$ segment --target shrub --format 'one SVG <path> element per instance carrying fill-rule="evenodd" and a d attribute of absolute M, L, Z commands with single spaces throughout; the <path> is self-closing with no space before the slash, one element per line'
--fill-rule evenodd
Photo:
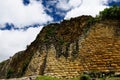
<path fill-rule="evenodd" d="M 59 44 L 62 45 L 66 42 L 64 40 L 60 38 L 59 40 Z"/>
<path fill-rule="evenodd" d="M 22 69 L 22 73 L 21 76 L 24 74 L 27 67 L 29 63 L 29 61 L 27 60 L 25 61 L 24 61 Z"/>
<path fill-rule="evenodd" d="M 113 6 L 109 8 L 104 9 L 104 10 L 99 13 L 99 18 L 103 20 L 108 19 L 118 19 L 116 20 L 120 19 L 120 7 L 116 5 Z"/>
<path fill-rule="evenodd" d="M 7 78 L 10 78 L 13 74 L 14 72 L 12 68 L 9 68 L 7 72 Z"/>
<path fill-rule="evenodd" d="M 80 78 L 80 80 L 91 80 L 90 76 L 88 75 L 82 75 Z"/>
<path fill-rule="evenodd" d="M 0 65 L 4 65 L 5 63 L 5 61 L 4 61 L 0 63 Z"/>
<path fill-rule="evenodd" d="M 89 26 L 95 23 L 96 22 L 96 18 L 98 17 L 94 18 L 89 18 L 88 23 Z"/>

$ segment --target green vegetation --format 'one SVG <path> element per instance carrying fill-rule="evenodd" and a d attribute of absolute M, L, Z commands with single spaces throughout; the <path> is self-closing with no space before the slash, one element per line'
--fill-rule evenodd
<path fill-rule="evenodd" d="M 54 35 L 54 33 L 55 29 L 54 31 L 55 28 L 51 27 L 52 28 L 48 28 L 46 32 L 47 37 L 48 36 L 50 36 Z"/>
<path fill-rule="evenodd" d="M 55 24 L 51 24 L 47 26 L 46 29 L 46 35 L 47 37 L 52 36 L 56 35 L 55 34 L 56 28 L 57 30 L 57 25 Z"/>
<path fill-rule="evenodd" d="M 89 18 L 87 22 L 87 24 L 83 29 L 83 34 L 84 34 L 88 33 L 86 32 L 89 31 L 91 25 L 95 24 L 96 20 L 97 22 L 96 18 Z"/>
<path fill-rule="evenodd" d="M 100 78 L 96 80 L 120 80 L 120 78 L 118 77 L 108 77 L 106 78 Z"/>
<path fill-rule="evenodd" d="M 7 78 L 9 78 L 13 75 L 14 71 L 12 68 L 9 68 L 7 72 Z"/>
<path fill-rule="evenodd" d="M 120 7 L 116 5 L 113 6 L 109 8 L 107 8 L 100 12 L 99 17 L 101 20 L 110 19 L 116 20 L 120 20 Z"/>
<path fill-rule="evenodd" d="M 83 30 L 83 34 L 87 35 L 85 34 L 88 32 L 90 28 L 90 26 L 86 26 Z"/>
<path fill-rule="evenodd" d="M 48 43 L 52 37 L 53 38 L 54 38 L 56 29 L 57 27 L 53 25 L 48 27 L 47 26 L 46 31 L 44 41 L 44 42 Z"/>
<path fill-rule="evenodd" d="M 88 75 L 82 75 L 80 78 L 80 80 L 91 80 L 90 76 Z"/>
<path fill-rule="evenodd" d="M 4 65 L 5 63 L 5 61 L 4 61 L 0 63 L 0 65 Z"/>
<path fill-rule="evenodd" d="M 47 76 L 40 76 L 35 79 L 36 80 L 62 80 L 60 79 Z"/>
<path fill-rule="evenodd" d="M 73 78 L 71 79 L 67 79 L 70 80 L 81 80 L 78 78 Z"/>
<path fill-rule="evenodd" d="M 97 18 L 89 18 L 88 23 L 89 26 L 93 24 L 97 21 Z"/>
<path fill-rule="evenodd" d="M 78 78 L 66 79 L 59 79 L 54 77 L 46 76 L 40 76 L 35 79 L 36 80 L 81 80 Z"/>
<path fill-rule="evenodd" d="M 63 45 L 65 43 L 63 39 L 59 39 L 60 46 L 61 45 Z"/>
<path fill-rule="evenodd" d="M 36 80 L 92 80 L 89 75 L 83 75 L 79 78 L 75 78 L 69 79 L 59 79 L 54 77 L 46 76 L 40 76 L 35 79 Z M 104 77 L 102 78 L 97 78 L 97 80 L 120 80 L 120 78 L 118 77 L 105 77 L 107 78 Z"/>
<path fill-rule="evenodd" d="M 104 10 L 99 13 L 99 15 L 98 15 L 94 18 L 92 18 L 92 17 L 88 19 L 87 23 L 88 23 L 84 29 L 83 28 L 83 33 L 86 34 L 89 29 L 91 25 L 95 24 L 95 23 L 100 21 L 103 20 L 109 20 L 107 19 L 114 20 L 120 20 L 120 6 L 114 5 L 108 8 L 105 8 Z M 117 30 L 118 30 L 118 29 L 117 28 Z"/>
<path fill-rule="evenodd" d="M 29 61 L 27 60 L 25 61 L 24 61 L 22 69 L 22 74 L 20 75 L 23 75 L 29 63 Z"/>

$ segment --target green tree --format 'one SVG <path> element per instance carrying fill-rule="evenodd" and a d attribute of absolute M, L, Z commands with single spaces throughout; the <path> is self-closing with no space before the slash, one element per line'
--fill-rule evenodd
<path fill-rule="evenodd" d="M 104 10 L 100 12 L 99 17 L 99 18 L 103 20 L 108 19 L 114 19 L 119 20 L 120 18 L 120 7 L 116 5 L 113 5 L 112 7 L 104 9 Z"/>

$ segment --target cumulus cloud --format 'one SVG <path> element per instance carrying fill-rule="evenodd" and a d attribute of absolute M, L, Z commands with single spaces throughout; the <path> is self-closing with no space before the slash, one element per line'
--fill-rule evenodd
<path fill-rule="evenodd" d="M 30 28 L 26 31 L 21 30 L 17 31 L 19 30 L 14 30 L 8 31 L 10 30 L 0 31 L 0 61 L 4 60 L 15 54 L 16 52 L 26 49 L 26 45 L 28 45 L 35 39 L 37 35 L 40 31 L 42 29 L 42 25 L 41 27 L 35 28 Z"/>
<path fill-rule="evenodd" d="M 102 0 L 91 0 L 93 1 L 89 0 L 83 0 L 82 4 L 81 5 L 81 6 L 71 9 L 68 13 L 67 11 L 67 16 L 66 14 L 65 19 L 68 19 L 72 17 L 75 17 L 83 15 L 90 15 L 95 16 L 100 13 L 98 12 L 101 11 L 105 8 L 108 7 L 102 4 Z"/>
<path fill-rule="evenodd" d="M 76 7 L 80 5 L 82 1 L 80 0 L 59 0 L 56 6 L 56 8 L 63 10 L 68 10 L 72 8 Z"/>
<path fill-rule="evenodd" d="M 14 27 L 18 27 L 20 28 L 28 25 L 37 24 L 43 24 L 49 21 L 52 21 L 52 17 L 51 17 L 45 13 L 44 8 L 40 0 L 38 3 L 36 0 L 31 0 L 30 4 L 26 6 L 23 4 L 22 0 L 0 0 L 0 27 L 4 27 L 4 24 L 8 22 L 8 23 L 12 23 L 16 26 Z"/>
<path fill-rule="evenodd" d="M 25 6 L 22 2 L 22 0 L 0 0 L 0 27 L 3 27 L 6 22 L 8 23 L 12 23 L 18 28 L 24 28 L 24 26 L 35 24 L 43 24 L 53 20 L 53 18 L 57 18 L 55 17 L 57 16 L 51 17 L 45 12 L 45 9 L 49 10 L 49 12 L 51 12 L 57 10 L 56 14 L 63 16 L 65 15 L 65 19 L 68 19 L 72 17 L 75 17 L 83 15 L 89 15 L 96 16 L 99 12 L 100 11 L 109 6 L 103 5 L 103 2 L 106 2 L 106 4 L 108 0 L 52 0 L 48 3 L 42 4 L 42 0 L 39 0 L 38 2 L 35 0 L 30 0 L 30 1 L 29 5 Z M 25 49 L 27 44 L 28 46 L 35 38 L 37 34 L 38 34 L 42 27 L 37 27 L 39 28 L 29 28 L 29 29 L 25 31 L 21 30 L 13 30 L 9 31 L 9 30 L 0 31 L 0 61 L 4 60 L 8 58 L 13 55 L 17 52 Z M 52 5 L 53 8 L 49 7 Z M 118 0 L 113 0 L 116 1 L 120 1 Z M 63 13 L 60 12 L 63 11 Z M 66 11 L 67 13 L 67 14 L 65 13 Z M 48 6 L 43 6 L 46 5 Z"/>

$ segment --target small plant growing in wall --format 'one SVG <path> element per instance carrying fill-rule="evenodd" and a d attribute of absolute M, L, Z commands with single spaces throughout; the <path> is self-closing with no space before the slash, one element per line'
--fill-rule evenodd
<path fill-rule="evenodd" d="M 29 61 L 27 60 L 23 63 L 22 74 L 23 75 L 28 65 Z"/>
<path fill-rule="evenodd" d="M 0 63 L 0 65 L 4 65 L 5 63 L 5 61 L 4 61 Z"/>
<path fill-rule="evenodd" d="M 89 26 L 95 23 L 96 22 L 96 18 L 89 18 L 88 23 Z"/>
<path fill-rule="evenodd" d="M 49 36 L 50 36 L 54 34 L 54 29 L 50 28 L 49 28 L 46 33 L 48 37 Z"/>
<path fill-rule="evenodd" d="M 60 46 L 61 45 L 65 44 L 64 43 L 64 40 L 63 39 L 59 39 Z"/>
<path fill-rule="evenodd" d="M 9 68 L 7 72 L 7 78 L 10 78 L 13 74 L 14 72 L 12 68 Z"/>

